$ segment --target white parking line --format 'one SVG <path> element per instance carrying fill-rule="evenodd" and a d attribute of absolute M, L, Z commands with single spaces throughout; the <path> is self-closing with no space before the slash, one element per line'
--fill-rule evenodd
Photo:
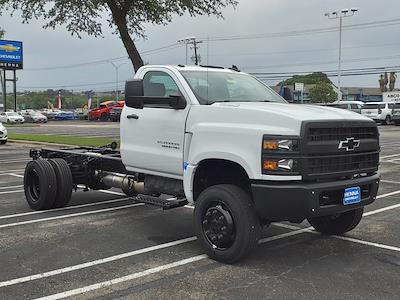
<path fill-rule="evenodd" d="M 380 157 L 380 159 L 384 159 L 393 157 L 400 156 L 400 154 L 392 154 L 394 155 L 389 155 Z"/>
<path fill-rule="evenodd" d="M 17 174 L 13 173 L 9 173 L 6 175 L 8 175 L 20 178 L 24 178 L 24 175 Z"/>
<path fill-rule="evenodd" d="M 12 159 L 8 160 L 0 160 L 1 165 L 2 164 L 12 163 L 27 162 L 31 160 L 29 159 Z"/>
<path fill-rule="evenodd" d="M 195 237 L 191 237 L 182 239 L 149 247 L 117 255 L 112 256 L 105 258 L 80 264 L 59 269 L 19 278 L 6 281 L 0 282 L 0 287 L 3 287 L 21 283 L 43 278 L 57 275 L 77 270 L 111 262 L 134 256 L 141 254 L 174 246 L 194 241 L 198 238 Z"/>
<path fill-rule="evenodd" d="M 394 251 L 400 252 L 400 248 L 398 247 L 386 245 L 378 243 L 371 242 L 353 238 L 349 237 L 341 236 L 332 236 L 336 239 L 338 239 L 352 242 L 370 246 L 384 249 Z"/>
<path fill-rule="evenodd" d="M 0 190 L 3 190 L 15 188 L 20 188 L 24 186 L 22 185 L 14 185 L 16 186 L 12 186 L 0 187 Z"/>
<path fill-rule="evenodd" d="M 14 172 L 12 173 L 19 172 L 24 172 L 24 169 L 16 169 L 14 170 L 0 171 L 0 175 L 9 175 L 10 172 Z"/>
<path fill-rule="evenodd" d="M 149 269 L 136 273 L 135 273 L 122 277 L 107 281 L 102 282 L 88 286 L 77 289 L 64 292 L 36 299 L 37 300 L 52 300 L 61 299 L 77 295 L 98 289 L 108 287 L 120 283 L 146 276 L 152 274 L 156 273 L 180 266 L 190 264 L 208 257 L 205 255 L 199 255 L 185 259 L 168 264 L 153 268 Z"/>
<path fill-rule="evenodd" d="M 81 208 L 94 206 L 125 201 L 131 198 L 122 198 L 120 199 L 115 199 L 98 202 L 79 205 L 70 206 L 48 210 L 34 211 L 32 211 L 24 213 L 20 213 L 8 215 L 0 216 L 0 220 L 3 219 L 15 218 L 18 217 L 32 215 L 47 213 L 62 211 Z"/>
<path fill-rule="evenodd" d="M 0 229 L 3 228 L 7 228 L 12 227 L 29 224 L 42 222 L 56 220 L 68 218 L 93 214 L 119 210 L 138 206 L 142 206 L 146 204 L 143 203 L 137 203 L 133 204 L 121 206 L 103 209 L 85 212 L 76 213 L 72 214 L 58 216 L 31 220 L 0 225 Z"/>
<path fill-rule="evenodd" d="M 380 182 L 387 183 L 396 184 L 400 184 L 400 182 L 398 181 L 384 180 L 380 180 Z"/>
<path fill-rule="evenodd" d="M 0 195 L 4 194 L 8 194 L 15 193 L 24 192 L 24 190 L 12 190 L 14 191 L 10 191 L 0 192 Z"/>
<path fill-rule="evenodd" d="M 208 258 L 206 254 L 195 256 L 168 264 L 153 268 L 111 280 L 98 283 L 88 286 L 44 297 L 35 300 L 52 300 L 61 299 L 85 293 L 91 291 L 111 286 L 120 283 L 135 279 L 163 271 L 180 266 L 185 265 L 201 260 Z M 289 236 L 293 236 L 305 232 L 303 229 L 299 229 L 299 230 L 274 236 L 260 240 L 260 244 L 266 243 L 272 241 L 278 240 Z"/>
<path fill-rule="evenodd" d="M 390 192 L 385 194 L 379 195 L 378 194 L 377 199 L 379 199 L 394 195 L 399 194 L 400 194 L 400 190 L 392 192 Z"/>

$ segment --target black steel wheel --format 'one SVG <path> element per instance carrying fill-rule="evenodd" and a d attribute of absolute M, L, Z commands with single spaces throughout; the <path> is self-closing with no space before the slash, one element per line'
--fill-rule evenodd
<path fill-rule="evenodd" d="M 73 187 L 73 179 L 71 171 L 67 163 L 64 159 L 50 159 L 49 162 L 51 163 L 56 175 L 57 183 L 57 193 L 54 205 L 55 208 L 59 208 L 63 207 L 67 205 L 71 198 Z"/>
<path fill-rule="evenodd" d="M 203 191 L 195 202 L 194 218 L 196 234 L 207 255 L 211 258 L 224 263 L 233 263 L 243 258 L 253 250 L 257 244 L 260 228 L 259 220 L 256 216 L 250 195 L 237 186 L 226 184 L 209 187 Z"/>
<path fill-rule="evenodd" d="M 57 182 L 56 175 L 52 166 L 50 162 L 46 160 L 41 159 L 39 160 L 30 161 L 27 165 L 25 169 L 24 178 L 24 188 L 26 199 L 29 205 L 32 209 L 39 210 L 43 210 L 52 208 L 54 204 L 56 198 L 57 190 Z"/>
<path fill-rule="evenodd" d="M 360 223 L 363 213 L 364 209 L 363 207 L 357 209 L 338 214 L 332 215 L 313 218 L 308 219 L 308 222 L 313 226 L 315 230 L 323 234 L 332 235 L 340 235 L 352 230 Z"/>

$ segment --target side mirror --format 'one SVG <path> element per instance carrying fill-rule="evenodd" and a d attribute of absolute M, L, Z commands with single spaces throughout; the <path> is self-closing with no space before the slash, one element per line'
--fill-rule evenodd
<path fill-rule="evenodd" d="M 171 107 L 177 110 L 185 109 L 187 104 L 186 100 L 182 95 L 176 94 L 171 94 L 173 95 L 169 95 L 169 99 L 170 97 L 169 103 L 170 107 Z"/>
<path fill-rule="evenodd" d="M 143 97 L 144 93 L 143 88 L 143 80 L 141 79 L 136 79 L 132 80 L 126 81 L 125 88 L 125 102 L 126 106 L 133 108 L 138 108 L 142 109 L 143 107 Z"/>

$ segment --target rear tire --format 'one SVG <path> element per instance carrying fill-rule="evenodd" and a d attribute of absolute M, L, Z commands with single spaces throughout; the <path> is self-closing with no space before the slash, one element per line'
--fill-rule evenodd
<path fill-rule="evenodd" d="M 1 144 L 3 145 L 7 143 L 7 140 L 2 140 L 4 141 L 0 141 L 0 145 Z"/>
<path fill-rule="evenodd" d="M 250 197 L 245 191 L 234 185 L 222 184 L 210 187 L 203 191 L 197 199 L 195 204 L 194 215 L 195 229 L 198 239 L 208 256 L 213 259 L 225 263 L 233 263 L 243 258 L 253 250 L 257 244 L 260 230 L 260 225 L 255 213 L 254 207 Z"/>
<path fill-rule="evenodd" d="M 58 159 L 50 159 L 49 162 L 51 163 L 56 175 L 57 183 L 57 195 L 53 207 L 55 208 L 59 208 L 63 207 L 67 205 L 71 198 L 73 187 L 73 179 L 71 171 L 66 161 L 63 159 L 56 158 Z"/>
<path fill-rule="evenodd" d="M 24 178 L 24 188 L 26 199 L 30 207 L 35 210 L 44 210 L 52 208 L 54 204 L 56 198 L 57 192 L 57 180 L 55 172 L 50 162 L 46 160 L 40 159 L 38 160 L 30 161 L 27 165 L 25 169 Z"/>
<path fill-rule="evenodd" d="M 391 121 L 391 117 L 388 115 L 387 115 L 384 121 L 384 125 L 390 125 Z"/>
<path fill-rule="evenodd" d="M 364 209 L 363 207 L 357 209 L 345 212 L 337 215 L 329 216 L 325 216 L 313 218 L 308 219 L 308 222 L 313 226 L 315 230 L 323 234 L 332 235 L 340 235 L 352 230 L 360 223 L 363 213 Z"/>
<path fill-rule="evenodd" d="M 109 117 L 106 113 L 102 113 L 100 117 L 100 120 L 103 121 L 107 121 Z"/>

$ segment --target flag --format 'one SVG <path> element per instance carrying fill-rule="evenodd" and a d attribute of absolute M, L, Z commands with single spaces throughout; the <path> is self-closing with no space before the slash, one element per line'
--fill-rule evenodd
<path fill-rule="evenodd" d="M 61 109 L 62 108 L 61 97 L 61 90 L 59 90 L 58 93 L 57 99 L 58 109 Z"/>

